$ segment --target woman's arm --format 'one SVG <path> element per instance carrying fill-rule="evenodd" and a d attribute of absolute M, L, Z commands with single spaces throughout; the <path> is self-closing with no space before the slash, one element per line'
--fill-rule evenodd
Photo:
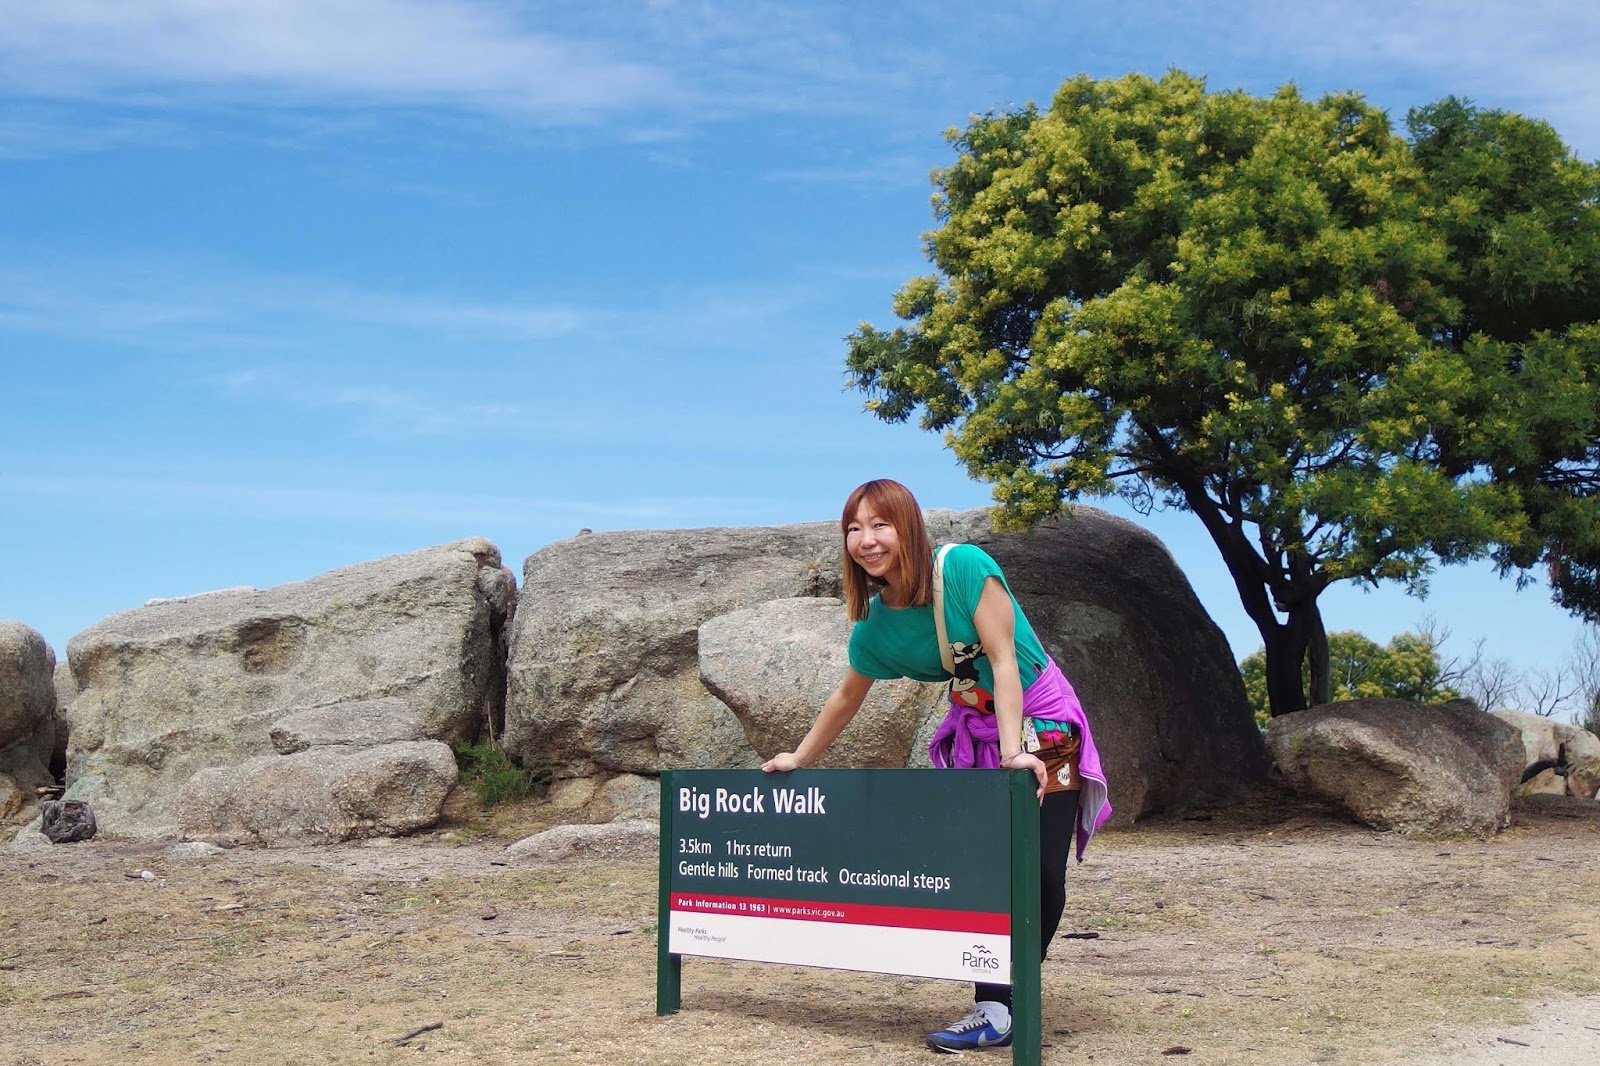
<path fill-rule="evenodd" d="M 983 650 L 989 661 L 994 681 L 994 698 L 1002 768 L 1027 769 L 1034 773 L 1038 781 L 1038 795 L 1041 801 L 1047 780 L 1045 767 L 1038 758 L 1021 750 L 1022 724 L 1022 690 L 1015 646 L 1015 613 L 1010 595 L 999 578 L 990 575 L 985 581 L 973 619 Z"/>
<path fill-rule="evenodd" d="M 763 763 L 762 769 L 767 772 L 785 772 L 810 766 L 820 757 L 850 722 L 861 706 L 874 681 L 848 667 L 847 673 L 826 702 L 817 719 L 794 752 L 782 752 Z"/>

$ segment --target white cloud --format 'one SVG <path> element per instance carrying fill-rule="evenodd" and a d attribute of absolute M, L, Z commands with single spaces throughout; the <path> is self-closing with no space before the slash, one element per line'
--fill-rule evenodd
<path fill-rule="evenodd" d="M 223 310 L 210 300 L 196 300 L 190 287 L 153 288 L 110 277 L 96 279 L 92 270 L 79 279 L 34 267 L 11 269 L 0 264 L 0 327 L 14 331 L 128 339 L 177 327 L 190 328 L 222 320 Z"/>
<path fill-rule="evenodd" d="M 697 396 L 712 404 L 734 374 L 746 372 L 767 336 L 795 337 L 797 316 L 826 284 L 824 280 L 687 286 L 663 283 L 628 306 L 471 297 L 364 286 L 313 276 L 272 275 L 205 263 L 140 259 L 0 265 L 0 349 L 28 350 L 29 335 L 73 338 L 105 360 L 137 358 L 205 403 L 218 398 L 245 411 L 282 410 L 344 435 L 373 439 L 511 437 L 555 442 L 610 437 L 673 446 L 715 444 L 722 430 L 660 411 L 679 358 L 694 358 L 710 377 Z"/>
<path fill-rule="evenodd" d="M 1389 101 L 1397 123 L 1409 107 L 1430 103 L 1446 95 L 1467 96 L 1481 106 L 1513 110 L 1549 121 L 1580 154 L 1590 158 L 1600 155 L 1600 37 L 1600 8 L 1587 0 L 1531 0 L 1513 5 L 1493 0 L 1348 0 L 1338 5 L 1286 5 L 1250 0 L 1239 9 L 1244 32 L 1235 48 L 1245 55 L 1286 60 L 1326 88 L 1356 89 L 1375 97 L 1392 97 L 1396 88 L 1435 87 L 1421 96 Z M 1196 20 L 1212 16 L 1208 12 L 1189 15 Z"/>
<path fill-rule="evenodd" d="M 286 275 L 255 272 L 216 262 L 104 257 L 96 259 L 0 263 L 0 331 L 47 333 L 135 345 L 172 345 L 228 351 L 274 345 L 274 338 L 323 337 L 336 330 L 396 331 L 436 346 L 455 345 L 533 350 L 576 339 L 593 348 L 597 343 L 704 344 L 715 337 L 749 335 L 807 305 L 827 279 L 686 285 L 665 281 L 651 290 L 632 293 L 626 306 L 558 299 L 461 297 L 452 293 L 379 288 L 313 275 Z"/>
<path fill-rule="evenodd" d="M 550 0 L 537 4 L 492 0 L 0 0 L 0 90 L 20 98 L 87 101 L 143 111 L 220 105 L 253 109 L 444 106 L 549 124 L 606 122 L 633 143 L 679 138 L 686 126 L 756 114 L 869 118 L 890 135 L 960 122 L 970 112 L 1048 97 L 1061 80 L 1081 70 L 1111 77 L 1136 68 L 1155 75 L 1174 65 L 1261 93 L 1281 81 L 1364 90 L 1398 110 L 1453 92 L 1549 118 L 1586 155 L 1600 153 L 1600 63 L 1600 8 L 1585 0 L 1535 0 L 1511 6 L 1494 0 L 1343 0 L 1337 4 L 1287 5 L 1267 0 L 1131 0 L 1111 8 L 1035 0 L 1009 0 L 982 11 L 948 0 L 868 5 L 822 0 L 800 5 L 769 0 Z M 26 143 L 27 127 L 0 132 L 0 154 L 42 154 L 65 134 L 44 129 L 37 147 Z"/>
<path fill-rule="evenodd" d="M 551 495 L 363 489 L 354 484 L 294 484 L 112 475 L 85 476 L 61 469 L 40 476 L 0 472 L 0 488 L 9 497 L 91 504 L 101 513 L 220 514 L 235 518 L 255 514 L 275 520 L 300 519 L 369 523 L 436 523 L 444 516 L 456 528 L 504 527 L 541 529 L 559 524 L 574 533 L 579 528 L 662 528 L 681 523 L 746 519 L 784 505 L 787 501 L 773 497 L 609 495 L 592 499 Z"/>
<path fill-rule="evenodd" d="M 518 405 L 449 396 L 450 390 L 436 386 L 430 390 L 400 388 L 390 384 L 352 383 L 349 374 L 330 374 L 314 370 L 272 367 L 230 371 L 205 381 L 229 399 L 348 417 L 364 435 L 384 438 L 514 434 L 530 420 Z"/>
<path fill-rule="evenodd" d="M 842 162 L 835 165 L 774 171 L 766 176 L 769 181 L 807 185 L 830 185 L 863 188 L 883 187 L 925 191 L 930 189 L 930 157 L 905 154 L 897 154 L 858 162 Z"/>
<path fill-rule="evenodd" d="M 595 114 L 670 99 L 677 90 L 661 68 L 621 58 L 610 49 L 583 40 L 537 32 L 498 5 L 473 0 L 36 0 L 0 0 L 0 84 L 24 96 L 109 99 L 131 93 L 153 96 L 203 90 L 224 101 L 273 99 L 288 103 L 440 103 L 529 113 L 545 120 L 581 120 Z"/>
<path fill-rule="evenodd" d="M 213 263 L 102 261 L 0 266 L 0 326 L 14 330 L 98 338 L 129 343 L 184 341 L 244 345 L 276 333 L 284 322 L 338 324 L 423 331 L 440 339 L 532 343 L 556 339 L 593 327 L 597 311 L 553 302 L 464 300 L 413 292 L 384 291 L 323 278 L 241 273 Z"/>
<path fill-rule="evenodd" d="M 629 140 L 679 137 L 676 126 L 757 113 L 882 114 L 948 86 L 948 57 L 893 30 L 922 16 L 908 7 L 864 12 L 850 4 L 797 5 L 763 0 L 655 0 L 646 4 L 606 2 L 522 4 L 492 0 L 0 0 L 0 90 L 24 98 L 86 101 L 132 107 L 191 108 L 208 104 L 269 107 L 453 106 L 557 124 L 612 120 Z"/>
<path fill-rule="evenodd" d="M 173 145 L 189 143 L 193 138 L 170 122 L 148 117 L 63 116 L 56 110 L 26 109 L 11 105 L 0 117 L 0 160 L 29 160 L 110 150 L 129 145 Z"/>

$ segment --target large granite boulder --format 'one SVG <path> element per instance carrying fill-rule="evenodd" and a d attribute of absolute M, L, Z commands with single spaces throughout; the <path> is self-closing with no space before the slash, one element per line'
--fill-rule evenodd
<path fill-rule="evenodd" d="M 594 825 L 560 825 L 523 839 L 505 848 L 506 857 L 520 865 L 540 865 L 568 860 L 595 860 L 618 861 L 647 859 L 659 855 L 659 822 L 642 819 L 620 819 L 609 823 Z"/>
<path fill-rule="evenodd" d="M 71 731 L 67 797 L 92 800 L 104 830 L 135 834 L 171 831 L 178 791 L 199 770 L 236 764 L 273 752 L 271 726 L 294 712 L 391 697 L 422 723 L 427 736 L 447 741 L 474 737 L 502 716 L 504 632 L 514 602 L 515 584 L 492 543 L 474 539 L 341 569 L 302 582 L 261 591 L 237 590 L 160 603 L 112 616 L 71 640 L 68 655 L 77 690 L 67 710 Z"/>
<path fill-rule="evenodd" d="M 33 629 L 16 621 L 0 621 L 0 821 L 8 820 L 33 807 L 36 788 L 56 783 L 50 767 L 56 737 L 55 654 L 43 637 Z"/>
<path fill-rule="evenodd" d="M 371 747 L 388 743 L 428 739 L 428 727 L 399 699 L 386 698 L 377 700 L 349 702 L 293 713 L 273 723 L 267 732 L 275 749 L 282 754 L 292 754 L 312 748 L 326 746 Z"/>
<path fill-rule="evenodd" d="M 629 774 L 618 774 L 608 778 L 597 776 L 563 779 L 553 782 L 545 794 L 544 802 L 558 822 L 570 824 L 593 824 L 639 820 L 660 821 L 660 777 Z"/>
<path fill-rule="evenodd" d="M 796 598 L 770 601 L 710 619 L 699 628 L 699 675 L 709 691 L 733 712 L 756 751 L 768 753 L 794 749 L 805 735 L 820 708 L 848 667 L 847 644 L 851 627 L 840 600 L 832 598 Z M 833 745 L 816 765 L 829 768 L 864 768 L 906 765 L 918 732 L 931 715 L 943 716 L 945 703 L 940 687 L 904 679 L 875 684 L 841 741 Z"/>
<path fill-rule="evenodd" d="M 762 529 L 593 533 L 550 545 L 525 560 L 519 615 L 512 625 L 504 746 L 526 764 L 547 763 L 569 777 L 589 777 L 595 770 L 656 775 L 664 768 L 749 766 L 756 756 L 734 715 L 701 683 L 697 659 L 699 626 L 719 615 L 774 599 L 838 593 L 837 550 L 831 556 L 816 528 L 803 526 Z"/>
<path fill-rule="evenodd" d="M 602 772 L 656 775 L 663 769 L 750 766 L 802 734 L 843 672 L 844 609 L 826 601 L 840 596 L 838 526 L 829 522 L 784 527 L 591 534 L 550 545 L 526 560 L 518 616 L 513 626 L 505 743 L 523 762 L 550 765 L 567 778 Z M 1071 679 L 1089 712 L 1121 820 L 1175 807 L 1224 801 L 1265 773 L 1267 759 L 1228 646 L 1161 542 L 1133 524 L 1088 507 L 1027 534 L 996 534 L 985 510 L 928 513 L 929 532 L 936 541 L 978 543 L 997 559 L 1043 642 Z M 834 757 L 850 760 L 858 742 L 879 766 L 926 765 L 925 744 L 941 700 L 936 686 L 919 698 L 876 685 L 880 691 L 869 717 L 846 730 Z M 776 602 L 817 599 L 817 607 Z"/>
<path fill-rule="evenodd" d="M 1554 764 L 1560 762 L 1560 774 L 1555 767 L 1546 768 L 1518 789 L 1519 794 L 1548 793 L 1592 800 L 1600 793 L 1600 737 L 1578 726 L 1529 713 L 1509 710 L 1496 710 L 1494 715 L 1520 731 L 1526 754 L 1524 771 L 1542 763 Z"/>
<path fill-rule="evenodd" d="M 458 769 L 449 746 L 438 741 L 390 743 L 371 747 L 325 746 L 288 755 L 263 756 L 236 765 L 200 770 L 183 785 L 177 800 L 178 831 L 183 840 L 228 844 L 322 844 L 378 836 L 400 835 L 433 825 L 440 815 L 445 799 L 458 780 Z"/>
<path fill-rule="evenodd" d="M 56 663 L 54 652 L 39 633 L 20 622 L 0 620 L 0 750 L 21 743 L 32 743 L 42 730 L 50 729 L 55 709 L 54 674 Z M 53 746 L 53 728 L 48 739 Z"/>
<path fill-rule="evenodd" d="M 29 798 L 27 792 L 8 774 L 0 773 L 0 825 L 6 824 L 23 809 Z"/>
<path fill-rule="evenodd" d="M 1488 836 L 1509 824 L 1511 794 L 1524 766 L 1523 742 L 1516 729 L 1465 700 L 1432 707 L 1395 699 L 1366 699 L 1323 705 L 1270 720 L 1267 731 L 1268 747 L 1286 781 L 1296 790 L 1337 803 L 1358 820 L 1375 828 L 1411 834 L 1469 833 Z"/>

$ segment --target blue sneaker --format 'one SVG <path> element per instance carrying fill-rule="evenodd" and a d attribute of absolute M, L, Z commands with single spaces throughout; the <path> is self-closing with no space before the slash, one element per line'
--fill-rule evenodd
<path fill-rule="evenodd" d="M 1008 1019 L 1004 1032 L 998 1030 L 981 1008 L 975 1006 L 967 1015 L 943 1030 L 926 1035 L 926 1045 L 936 1051 L 952 1053 L 996 1047 L 1009 1047 L 1012 1042 L 1011 1026 Z"/>

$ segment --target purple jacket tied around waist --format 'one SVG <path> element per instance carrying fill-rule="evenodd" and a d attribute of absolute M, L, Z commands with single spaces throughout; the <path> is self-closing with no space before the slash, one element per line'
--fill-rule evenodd
<path fill-rule="evenodd" d="M 1082 707 L 1068 680 L 1052 659 L 1034 683 L 1023 693 L 1023 717 L 1071 724 L 1080 735 L 1079 772 L 1082 780 L 1076 837 L 1077 858 L 1081 862 L 1089 839 L 1112 815 L 1105 775 Z M 994 715 L 985 715 L 971 707 L 952 702 L 929 746 L 930 759 L 936 768 L 999 769 L 998 721 Z"/>

